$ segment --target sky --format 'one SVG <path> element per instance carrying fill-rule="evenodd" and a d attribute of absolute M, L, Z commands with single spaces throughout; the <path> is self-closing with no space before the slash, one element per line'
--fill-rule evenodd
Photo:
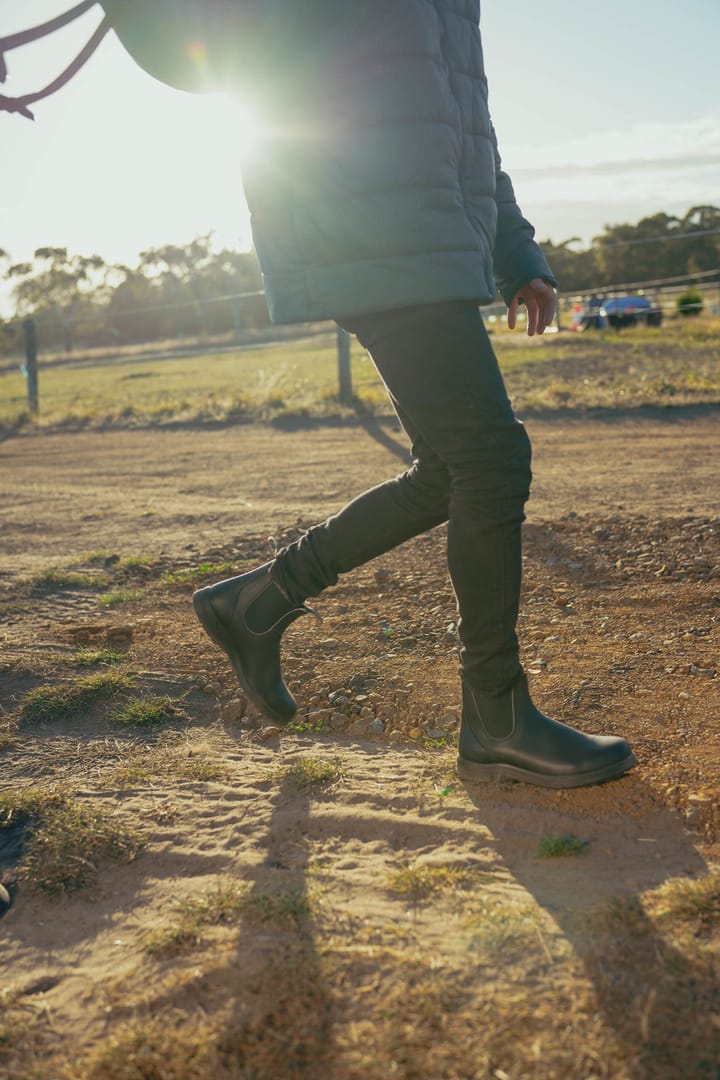
<path fill-rule="evenodd" d="M 562 0 L 541 4 L 534 0 L 483 0 L 481 21 L 492 111 L 505 167 L 513 179 L 519 203 L 542 239 L 559 243 L 577 236 L 585 245 L 608 224 L 631 222 L 658 211 L 681 214 L 697 204 L 720 205 L 720 0 L 607 0 L 603 5 Z M 33 106 L 35 122 L 0 112 L 0 245 L 16 263 L 29 259 L 37 246 L 62 246 L 82 255 L 98 254 L 109 262 L 136 265 L 141 250 L 167 243 L 183 243 L 212 230 L 217 244 L 247 249 L 252 241 L 242 187 L 242 160 L 253 142 L 242 103 L 220 96 L 194 96 L 169 89 L 140 71 L 111 34 L 77 77 L 55 96 Z M 14 96 L 43 87 L 74 56 L 99 21 L 99 11 L 85 14 L 76 25 L 6 55 L 9 76 L 1 92 Z M 44 20 L 70 7 L 72 0 L 0 0 L 0 37 Z"/>

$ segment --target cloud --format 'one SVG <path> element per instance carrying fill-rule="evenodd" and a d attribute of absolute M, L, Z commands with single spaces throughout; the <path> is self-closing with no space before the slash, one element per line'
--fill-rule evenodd
<path fill-rule="evenodd" d="M 512 144 L 503 146 L 503 158 L 511 165 L 513 175 L 533 178 L 555 172 L 567 175 L 618 175 L 625 172 L 684 170 L 720 166 L 720 110 L 713 111 L 687 121 L 667 123 L 651 122 L 630 125 L 626 128 L 614 126 L 604 128 L 595 119 L 587 129 L 572 136 L 532 145 Z"/>
<path fill-rule="evenodd" d="M 594 129 L 532 147 L 528 145 L 504 146 L 503 159 L 513 179 L 520 204 L 541 235 L 561 239 L 577 235 L 587 242 L 608 224 L 631 223 L 660 211 L 681 216 L 694 205 L 720 204 L 720 109 L 686 121 L 670 123 L 643 123 L 603 130 L 593 121 Z"/>
<path fill-rule="evenodd" d="M 695 172 L 707 168 L 720 168 L 720 152 L 669 157 L 647 157 L 600 161 L 591 164 L 567 163 L 537 167 L 516 167 L 513 171 L 513 176 L 525 180 L 546 179 L 558 175 L 567 180 L 573 177 L 590 176 L 614 176 L 630 173 L 666 172 L 689 171 Z"/>

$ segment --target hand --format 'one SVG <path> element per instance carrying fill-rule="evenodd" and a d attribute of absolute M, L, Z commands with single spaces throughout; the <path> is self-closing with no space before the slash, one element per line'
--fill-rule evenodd
<path fill-rule="evenodd" d="M 507 323 L 509 329 L 515 329 L 517 313 L 520 302 L 524 302 L 527 312 L 527 336 L 533 336 L 536 332 L 541 335 L 554 319 L 556 303 L 555 291 L 552 286 L 540 278 L 535 278 L 521 287 L 513 298 L 508 308 Z"/>

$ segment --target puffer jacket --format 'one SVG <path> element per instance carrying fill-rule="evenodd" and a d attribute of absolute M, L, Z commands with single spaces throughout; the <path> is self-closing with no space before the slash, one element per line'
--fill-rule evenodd
<path fill-rule="evenodd" d="M 509 176 L 503 171 L 490 115 L 479 22 L 480 0 L 214 0 L 205 7 L 223 22 L 222 42 L 210 43 L 224 85 L 231 81 L 257 115 L 266 132 L 243 168 L 243 181 L 272 321 L 285 323 L 355 315 L 399 307 L 454 300 L 492 301 L 498 287 L 508 303 L 520 286 L 535 276 L 556 282 L 517 204 Z M 128 5 L 128 0 L 107 0 L 111 15 Z M 180 0 L 180 8 L 199 7 L 190 0 Z M 130 0 L 130 7 L 149 9 Z"/>

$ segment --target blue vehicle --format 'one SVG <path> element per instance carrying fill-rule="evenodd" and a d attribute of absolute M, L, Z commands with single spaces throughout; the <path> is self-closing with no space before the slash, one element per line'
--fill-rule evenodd
<path fill-rule="evenodd" d="M 607 320 L 608 324 L 618 330 L 625 327 L 641 324 L 658 327 L 662 324 L 662 310 L 654 304 L 645 296 L 623 296 L 609 299 L 605 301 L 602 310 Z"/>

